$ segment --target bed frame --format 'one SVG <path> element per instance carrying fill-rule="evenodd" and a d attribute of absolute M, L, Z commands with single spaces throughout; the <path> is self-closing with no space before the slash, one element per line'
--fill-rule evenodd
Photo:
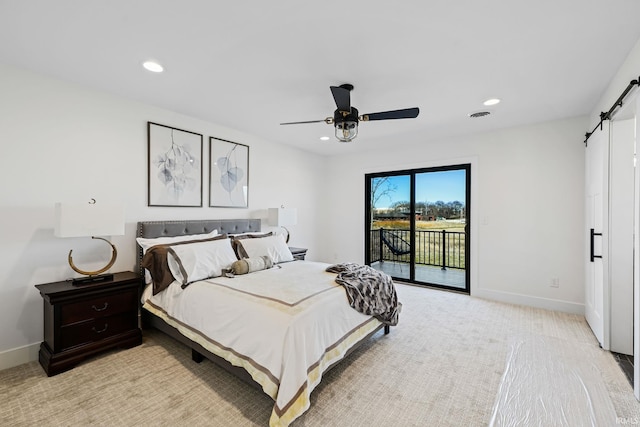
<path fill-rule="evenodd" d="M 261 219 L 225 219 L 223 220 L 194 220 L 172 221 L 145 221 L 137 223 L 137 237 L 152 238 L 210 233 L 216 228 L 220 234 L 235 234 L 249 232 L 261 232 Z M 193 361 L 200 363 L 205 357 L 249 384 L 262 391 L 262 387 L 254 381 L 245 369 L 233 365 L 224 359 L 210 352 L 200 345 L 184 336 L 175 328 L 169 325 L 162 319 L 141 308 L 142 324 L 143 329 L 154 328 L 160 330 L 191 349 Z M 389 326 L 382 324 L 349 349 L 345 354 L 345 358 L 363 343 L 380 330 L 384 328 L 385 335 L 389 333 Z M 140 274 L 144 273 L 141 265 L 142 255 L 142 248 L 138 246 L 136 267 Z M 332 368 L 335 364 L 329 367 L 327 371 Z"/>

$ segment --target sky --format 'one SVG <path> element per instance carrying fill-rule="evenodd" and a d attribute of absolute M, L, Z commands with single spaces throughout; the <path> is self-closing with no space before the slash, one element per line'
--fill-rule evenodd
<path fill-rule="evenodd" d="M 445 202 L 458 201 L 465 204 L 465 169 L 457 170 L 434 172 L 422 173 L 416 175 L 416 202 L 431 202 L 441 201 Z M 383 195 L 378 201 L 375 208 L 386 208 L 398 201 L 410 201 L 410 175 L 403 175 L 390 177 L 389 182 L 396 187 L 396 191 L 389 193 L 389 196 Z"/>

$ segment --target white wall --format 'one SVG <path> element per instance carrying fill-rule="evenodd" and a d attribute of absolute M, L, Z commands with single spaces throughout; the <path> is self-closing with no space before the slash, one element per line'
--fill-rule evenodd
<path fill-rule="evenodd" d="M 85 269 L 99 268 L 108 262 L 110 254 L 107 246 L 88 239 L 58 239 L 53 236 L 53 206 L 56 201 L 84 202 L 90 200 L 124 202 L 126 211 L 126 235 L 111 238 L 120 253 L 112 271 L 132 270 L 135 263 L 135 229 L 137 221 L 158 219 L 251 218 L 266 218 L 266 208 L 284 205 L 298 208 L 299 223 L 291 228 L 291 244 L 310 248 L 309 259 L 314 259 L 322 232 L 315 225 L 318 220 L 319 193 L 323 184 L 325 158 L 267 141 L 210 123 L 12 68 L 0 65 L 0 213 L 0 366 L 14 354 L 33 354 L 34 345 L 42 342 L 42 301 L 34 285 L 72 277 L 66 258 L 69 249 L 74 249 L 74 262 Z M 204 192 L 202 208 L 173 208 L 147 207 L 147 120 L 203 134 L 204 138 Z M 249 209 L 208 208 L 208 136 L 213 136 L 250 145 Z"/>
<path fill-rule="evenodd" d="M 614 77 L 596 105 L 591 112 L 589 128 L 585 132 L 592 131 L 599 122 L 601 112 L 607 112 L 616 101 L 623 91 L 631 81 L 640 79 L 640 39 L 639 39 Z M 634 90 L 638 91 L 637 85 Z"/>
<path fill-rule="evenodd" d="M 322 258 L 331 261 L 364 262 L 364 173 L 463 163 L 472 163 L 471 240 L 471 291 L 473 295 L 579 313 L 583 312 L 583 251 L 584 147 L 582 140 L 587 124 L 587 117 L 582 117 L 463 137 L 452 138 L 429 142 L 416 139 L 409 150 L 389 142 L 390 149 L 332 158 L 328 165 L 327 205 L 335 206 L 326 228 L 331 231 L 323 241 Z M 552 278 L 559 278 L 559 288 L 550 286 Z"/>

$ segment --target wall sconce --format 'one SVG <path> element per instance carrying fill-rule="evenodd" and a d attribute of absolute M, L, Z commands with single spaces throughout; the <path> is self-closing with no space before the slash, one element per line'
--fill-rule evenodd
<path fill-rule="evenodd" d="M 71 204 L 55 203 L 55 221 L 54 236 L 59 237 L 86 237 L 90 236 L 94 239 L 102 240 L 108 243 L 112 249 L 112 258 L 106 266 L 96 271 L 86 271 L 79 268 L 73 263 L 72 250 L 69 251 L 68 258 L 69 264 L 74 271 L 87 277 L 73 279 L 73 284 L 78 285 L 99 282 L 109 281 L 113 279 L 113 274 L 99 275 L 110 269 L 116 261 L 117 251 L 113 244 L 101 236 L 124 235 L 124 208 L 119 205 L 107 205 L 97 204 L 94 198 L 87 204 Z"/>
<path fill-rule="evenodd" d="M 297 209 L 293 208 L 285 208 L 283 205 L 279 208 L 268 208 L 268 221 L 269 225 L 282 227 L 287 233 L 286 240 L 288 244 L 290 236 L 289 230 L 285 226 L 297 225 Z"/>

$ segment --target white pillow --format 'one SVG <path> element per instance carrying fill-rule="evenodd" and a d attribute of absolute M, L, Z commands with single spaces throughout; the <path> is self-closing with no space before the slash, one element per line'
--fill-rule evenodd
<path fill-rule="evenodd" d="M 167 261 L 171 272 L 175 279 L 180 282 L 183 288 L 187 285 L 192 282 L 222 275 L 222 269 L 228 269 L 237 259 L 236 255 L 231 245 L 231 240 L 227 238 L 218 240 L 204 242 L 200 242 L 171 246 L 168 250 Z"/>
<path fill-rule="evenodd" d="M 185 235 L 169 237 L 147 238 L 139 237 L 135 239 L 142 249 L 144 254 L 151 247 L 161 244 L 170 244 L 183 241 L 192 240 L 201 240 L 216 236 L 219 234 L 217 229 L 215 229 L 209 233 L 200 234 L 192 235 Z"/>
<path fill-rule="evenodd" d="M 169 237 L 147 238 L 139 237 L 135 239 L 142 249 L 144 255 L 148 249 L 156 245 L 163 244 L 168 244 L 191 240 L 200 240 L 205 239 L 219 235 L 218 230 L 214 229 L 209 233 L 190 235 L 186 235 Z M 145 283 L 149 285 L 152 281 L 149 271 L 145 270 Z"/>
<path fill-rule="evenodd" d="M 273 260 L 274 264 L 277 263 L 289 261 L 293 261 L 293 256 L 282 235 L 273 235 L 268 237 L 240 240 L 238 243 L 244 250 L 249 258 L 264 256 L 268 256 Z"/>

